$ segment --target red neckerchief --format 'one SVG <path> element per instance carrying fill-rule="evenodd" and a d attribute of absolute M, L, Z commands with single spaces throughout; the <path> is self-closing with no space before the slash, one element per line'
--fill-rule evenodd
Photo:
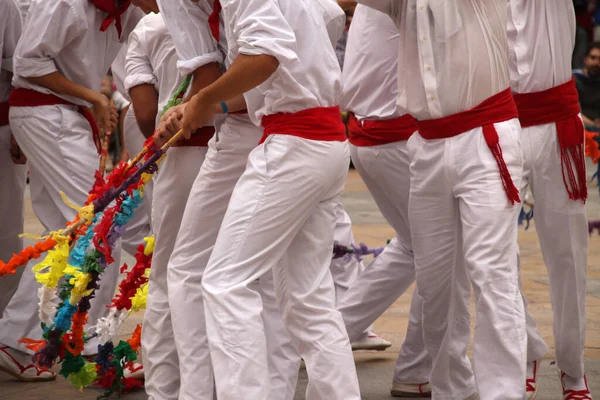
<path fill-rule="evenodd" d="M 208 19 L 209 26 L 212 34 L 215 40 L 219 41 L 220 30 L 220 26 L 219 15 L 222 7 L 219 0 L 214 0 L 213 11 L 210 15 Z"/>
<path fill-rule="evenodd" d="M 103 21 L 101 25 L 100 31 L 103 32 L 109 28 L 113 21 L 115 21 L 115 26 L 117 30 L 120 39 L 122 31 L 121 20 L 121 15 L 126 12 L 130 5 L 130 0 L 125 1 L 118 7 L 115 6 L 115 0 L 91 0 L 95 7 L 100 10 L 104 12 L 108 13 L 108 15 Z"/>

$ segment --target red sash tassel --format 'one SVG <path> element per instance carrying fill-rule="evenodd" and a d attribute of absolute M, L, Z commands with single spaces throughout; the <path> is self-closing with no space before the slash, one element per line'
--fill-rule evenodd
<path fill-rule="evenodd" d="M 574 79 L 565 83 L 547 90 L 539 92 L 519 94 L 514 94 L 519 114 L 519 119 L 523 128 L 532 126 L 555 123 L 561 156 L 561 166 L 564 184 L 570 199 L 586 201 L 588 195 L 585 162 L 585 134 L 582 122 L 579 117 L 580 109 L 577 90 Z"/>

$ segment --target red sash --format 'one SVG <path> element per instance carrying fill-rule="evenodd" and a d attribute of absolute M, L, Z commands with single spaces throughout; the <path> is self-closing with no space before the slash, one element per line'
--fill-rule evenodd
<path fill-rule="evenodd" d="M 94 142 L 99 155 L 102 148 L 98 128 L 93 115 L 90 110 L 82 106 L 74 104 L 55 95 L 42 93 L 34 90 L 20 88 L 16 88 L 11 91 L 9 99 L 10 107 L 31 107 L 57 105 L 71 105 L 77 107 L 80 114 L 89 122 L 92 132 Z"/>
<path fill-rule="evenodd" d="M 9 103 L 7 102 L 0 102 L 0 127 L 5 126 L 9 124 Z"/>
<path fill-rule="evenodd" d="M 310 140 L 329 141 L 346 141 L 345 127 L 342 121 L 339 107 L 321 107 L 308 109 L 294 113 L 280 113 L 263 116 L 261 123 L 264 128 L 264 134 L 259 144 L 262 144 L 267 137 L 272 134 L 282 134 L 295 136 Z"/>
<path fill-rule="evenodd" d="M 358 121 L 353 113 L 349 113 L 348 127 L 350 143 L 356 146 L 372 146 L 383 145 L 400 141 L 406 141 L 417 130 L 417 126 L 413 117 L 407 114 L 397 118 L 385 120 L 370 120 Z"/>
<path fill-rule="evenodd" d="M 431 120 L 417 121 L 418 130 L 420 135 L 427 140 L 449 138 L 482 126 L 484 138 L 495 159 L 499 169 L 504 189 L 511 203 L 520 202 L 519 191 L 515 186 L 503 158 L 498 135 L 493 124 L 516 118 L 519 114 L 509 88 L 487 99 L 472 109 L 445 117 Z"/>
<path fill-rule="evenodd" d="M 579 117 L 580 109 L 577 91 L 574 78 L 565 83 L 547 90 L 532 93 L 514 94 L 514 98 L 519 112 L 519 119 L 523 128 L 546 124 L 555 123 L 561 154 L 561 164 L 564 184 L 570 199 L 584 201 L 588 198 L 585 165 L 584 138 L 584 129 L 582 121 Z"/>
<path fill-rule="evenodd" d="M 213 136 L 215 132 L 215 128 L 212 126 L 206 126 L 194 131 L 189 139 L 184 139 L 180 140 L 173 145 L 173 147 L 207 147 L 208 143 Z"/>

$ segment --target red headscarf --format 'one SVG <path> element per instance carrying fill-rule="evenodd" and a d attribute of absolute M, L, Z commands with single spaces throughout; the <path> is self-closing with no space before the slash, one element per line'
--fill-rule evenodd
<path fill-rule="evenodd" d="M 109 28 L 113 21 L 115 21 L 115 26 L 117 30 L 119 38 L 121 37 L 122 28 L 121 23 L 121 15 L 126 12 L 130 5 L 130 0 L 124 1 L 118 8 L 115 4 L 115 0 L 91 0 L 95 7 L 100 10 L 104 12 L 108 13 L 108 15 L 103 21 L 101 25 L 100 31 L 104 32 Z"/>

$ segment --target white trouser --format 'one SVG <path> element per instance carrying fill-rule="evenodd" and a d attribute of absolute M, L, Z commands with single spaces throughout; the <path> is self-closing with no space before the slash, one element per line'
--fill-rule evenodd
<path fill-rule="evenodd" d="M 335 287 L 335 293 L 336 305 L 339 305 L 340 301 L 356 279 L 363 272 L 365 268 L 362 262 L 357 261 L 355 257 L 344 257 L 331 260 L 330 267 Z M 336 207 L 336 222 L 334 234 L 334 240 L 340 244 L 348 247 L 355 243 L 352 228 L 352 223 L 341 202 Z"/>
<path fill-rule="evenodd" d="M 155 235 L 155 244 L 148 290 L 147 302 L 143 325 L 142 344 L 145 378 L 146 378 L 145 389 L 150 400 L 177 400 L 179 395 L 179 363 L 173 333 L 168 295 L 167 274 L 167 265 L 174 246 L 190 191 L 206 155 L 208 147 L 176 147 L 169 150 L 155 177 L 154 196 L 152 213 Z"/>
<path fill-rule="evenodd" d="M 138 246 L 143 243 L 143 239 L 152 234 L 152 226 L 151 215 L 152 211 L 153 181 L 149 181 L 145 186 L 143 203 L 136 210 L 134 216 L 128 224 L 122 238 L 122 249 L 135 256 Z M 133 106 L 130 106 L 123 122 L 123 133 L 126 148 L 131 158 L 138 154 L 143 148 L 145 138 L 139 128 L 133 110 Z"/>
<path fill-rule="evenodd" d="M 396 237 L 392 239 L 385 249 L 358 278 L 346 293 L 339 305 L 349 334 L 350 340 L 354 340 L 415 282 L 415 268 L 408 219 L 408 209 L 410 182 L 410 175 L 406 140 L 384 145 L 366 147 L 350 146 L 352 161 L 384 217 L 396 232 Z M 431 361 L 423 342 L 421 300 L 417 290 L 414 291 L 406 337 L 396 365 L 395 381 L 405 383 L 428 383 L 431 370 Z"/>
<path fill-rule="evenodd" d="M 209 142 L 209 149 L 203 164 L 191 190 L 173 252 L 168 265 L 167 280 L 173 328 L 180 366 L 180 399 L 213 399 L 214 383 L 206 333 L 201 285 L 204 271 L 212 251 L 232 193 L 237 182 L 245 169 L 250 151 L 256 147 L 262 135 L 262 129 L 252 125 L 246 117 L 229 116 L 219 129 L 216 137 Z M 295 389 L 298 361 L 296 356 L 287 359 L 283 357 L 273 357 L 272 360 L 281 363 L 269 370 L 273 383 L 282 385 L 274 399 L 286 400 L 293 398 L 293 391 L 288 394 L 290 386 Z M 268 325 L 275 331 L 282 330 L 274 327 L 283 325 L 280 313 L 274 313 L 276 306 L 266 306 L 262 317 L 269 319 Z M 273 335 L 272 341 L 281 341 L 271 344 L 276 347 L 290 346 L 288 337 L 282 335 Z M 295 355 L 294 348 L 280 351 L 280 355 Z M 296 369 L 290 377 L 283 374 L 291 370 Z M 281 379 L 273 379 L 278 372 Z M 272 279 L 266 276 L 259 279 Z"/>
<path fill-rule="evenodd" d="M 277 392 L 269 386 L 265 332 L 260 316 L 262 305 L 259 294 L 247 286 L 272 268 L 278 305 L 293 341 L 306 364 L 309 377 L 307 399 L 360 400 L 357 377 L 350 345 L 341 315 L 335 308 L 334 286 L 330 270 L 335 222 L 335 209 L 345 182 L 349 157 L 347 143 L 307 140 L 287 135 L 272 135 L 250 154 L 247 168 L 235 188 L 203 279 L 207 331 L 219 400 L 245 399 L 250 400 L 270 399 Z"/>
<path fill-rule="evenodd" d="M 524 179 L 521 192 L 525 193 L 527 186 L 531 187 L 535 203 L 534 221 L 548 273 L 553 314 L 553 329 L 558 367 L 569 376 L 576 378 L 584 378 L 584 349 L 586 325 L 586 292 L 588 236 L 588 223 L 584 202 L 570 200 L 564 185 L 561 166 L 560 149 L 557 136 L 556 125 L 553 123 L 521 129 L 524 164 Z M 541 359 L 548 349 L 540 335 L 531 315 L 527 314 L 528 350 L 528 362 Z"/>
<path fill-rule="evenodd" d="M 464 270 L 461 264 L 462 257 L 475 294 L 476 322 L 474 344 L 474 370 L 477 389 L 482 400 L 503 399 L 523 399 L 525 389 L 526 333 L 524 309 L 518 283 L 518 271 L 514 261 L 517 249 L 517 215 L 520 204 L 511 205 L 503 188 L 499 168 L 486 142 L 481 128 L 476 128 L 448 139 L 426 140 L 416 133 L 408 141 L 411 176 L 409 217 L 416 267 L 416 277 L 419 293 L 423 299 L 423 327 L 426 347 L 433 360 L 432 382 L 434 399 L 450 399 L 465 398 L 471 394 L 470 385 L 465 385 L 465 391 L 460 397 L 445 390 L 448 381 L 455 382 L 457 374 L 466 373 L 468 364 L 467 357 L 458 357 L 457 362 L 445 366 L 444 356 L 462 351 L 465 345 L 456 346 L 452 336 L 469 324 L 469 320 L 448 311 L 452 306 L 450 286 L 456 285 L 455 290 L 468 292 L 460 277 Z M 494 124 L 499 136 L 503 157 L 516 187 L 520 187 L 522 180 L 522 162 L 519 120 L 515 119 Z"/>
<path fill-rule="evenodd" d="M 23 240 L 17 236 L 23 232 L 24 215 L 23 214 L 24 194 L 26 182 L 26 166 L 13 164 L 10 154 L 10 145 L 11 131 L 9 125 L 0 127 L 0 186 L 3 194 L 0 199 L 0 260 L 7 262 L 15 254 L 21 252 L 23 245 Z M 0 316 L 17 288 L 23 269 L 21 267 L 13 274 L 0 278 Z"/>
<path fill-rule="evenodd" d="M 90 125 L 76 110 L 74 106 L 44 106 L 40 107 L 14 107 L 10 109 L 10 123 L 12 131 L 22 150 L 27 155 L 30 172 L 30 187 L 33 210 L 40 221 L 48 231 L 61 229 L 76 216 L 76 211 L 64 204 L 60 194 L 61 190 L 73 204 L 83 205 L 94 182 L 94 173 L 98 166 L 98 158 L 93 142 Z M 39 286 L 30 267 L 39 261 L 33 260 L 25 269 L 17 291 L 4 311 L 0 324 L 0 342 L 16 349 L 26 350 L 24 346 L 16 341 L 24 337 L 40 339 L 42 334 L 38 316 L 38 303 L 37 294 Z M 94 325 L 98 319 L 107 315 L 109 311 L 106 307 L 113 297 L 119 275 L 120 243 L 114 250 L 115 263 L 111 264 L 101 275 L 100 287 L 91 303 L 88 321 L 88 325 Z M 85 354 L 97 352 L 97 342 L 92 340 L 86 344 Z"/>

